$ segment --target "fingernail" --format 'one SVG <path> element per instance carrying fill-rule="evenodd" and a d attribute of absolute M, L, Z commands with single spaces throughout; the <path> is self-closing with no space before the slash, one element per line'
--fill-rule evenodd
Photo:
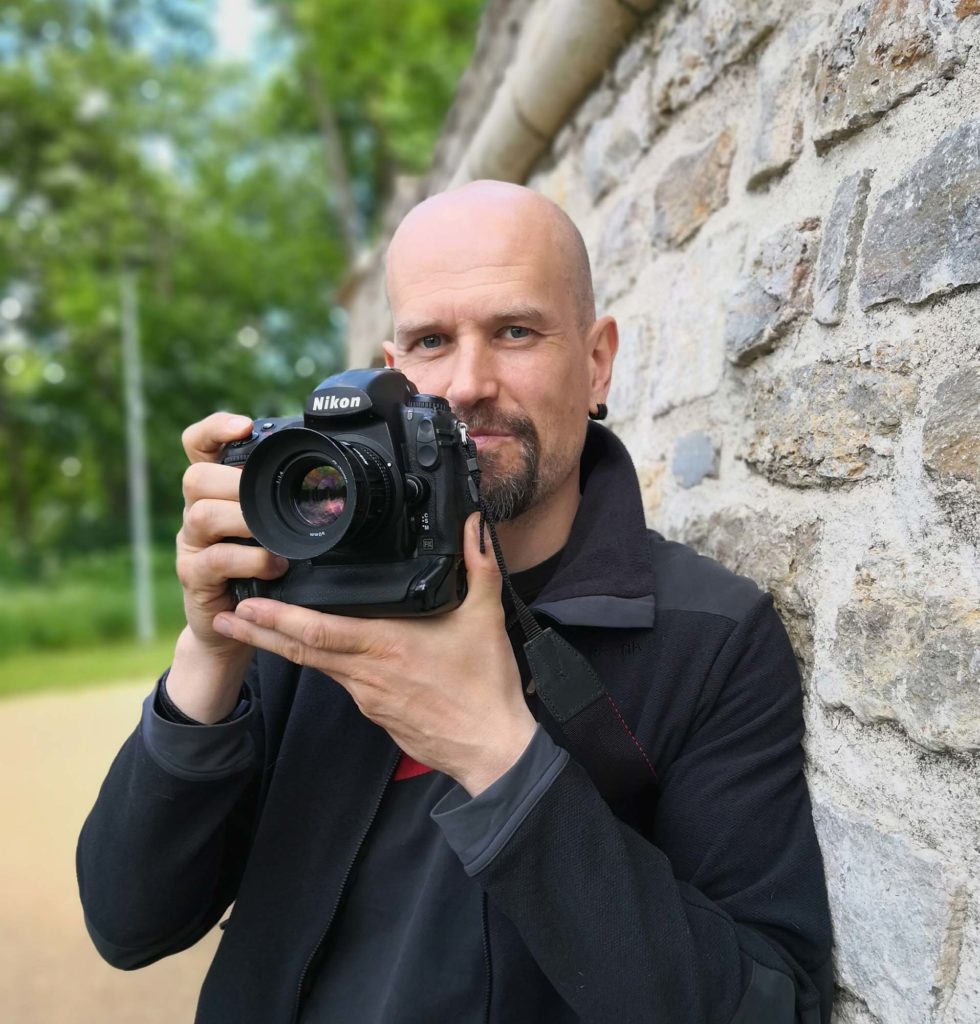
<path fill-rule="evenodd" d="M 237 415 L 229 417 L 228 426 L 230 430 L 239 431 L 243 431 L 251 426 L 252 421 L 244 416 Z"/>
<path fill-rule="evenodd" d="M 212 625 L 215 631 L 224 636 L 231 637 L 233 634 L 233 621 L 230 616 L 224 615 L 215 618 Z"/>
<path fill-rule="evenodd" d="M 256 621 L 257 616 L 253 608 L 247 605 L 239 605 L 236 609 L 236 615 L 240 618 L 244 619 L 247 621 Z"/>
<path fill-rule="evenodd" d="M 276 556 L 274 562 L 275 569 L 281 574 L 285 572 L 289 569 L 290 563 L 287 558 L 280 556 Z"/>

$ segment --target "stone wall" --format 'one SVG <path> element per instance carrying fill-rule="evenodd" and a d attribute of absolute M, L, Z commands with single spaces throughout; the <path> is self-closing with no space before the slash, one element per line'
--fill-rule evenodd
<path fill-rule="evenodd" d="M 610 405 L 612 427 L 626 440 L 641 474 L 650 524 L 754 578 L 774 594 L 804 668 L 808 767 L 837 930 L 838 1024 L 976 1024 L 980 1019 L 980 441 L 980 29 L 979 0 L 781 0 L 674 0 L 645 18 L 595 89 L 563 127 L 526 182 L 559 202 L 580 225 L 592 256 L 600 311 L 617 315 L 622 339 Z M 506 61 L 507 49 L 478 59 L 470 74 L 493 80 L 487 60 Z M 443 160 L 423 189 L 436 190 L 450 175 Z M 459 150 L 461 116 L 441 152 Z M 488 13 L 499 19 L 517 5 L 496 2 Z"/>

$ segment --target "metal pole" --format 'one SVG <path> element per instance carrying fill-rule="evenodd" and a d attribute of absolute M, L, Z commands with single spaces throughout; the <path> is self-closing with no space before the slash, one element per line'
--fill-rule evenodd
<path fill-rule="evenodd" d="M 151 567 L 150 527 L 145 439 L 145 412 L 143 399 L 139 328 L 138 297 L 134 272 L 127 267 L 122 273 L 120 287 L 125 397 L 130 526 L 133 558 L 137 640 L 145 644 L 152 640 L 155 635 Z"/>

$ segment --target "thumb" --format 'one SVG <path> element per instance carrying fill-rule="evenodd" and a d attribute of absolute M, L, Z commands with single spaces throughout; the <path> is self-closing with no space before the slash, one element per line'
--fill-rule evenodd
<path fill-rule="evenodd" d="M 499 605 L 502 581 L 493 550 L 488 527 L 484 532 L 485 543 L 483 552 L 480 551 L 480 513 L 472 513 L 465 523 L 463 551 L 467 575 L 468 592 L 466 602 L 489 600 Z"/>

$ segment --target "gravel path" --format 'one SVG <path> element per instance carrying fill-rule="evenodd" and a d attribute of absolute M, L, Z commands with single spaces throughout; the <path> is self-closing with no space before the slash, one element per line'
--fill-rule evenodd
<path fill-rule="evenodd" d="M 77 693 L 10 698 L 0 701 L 0 757 L 4 766 L 0 789 L 0 1017 L 7 1024 L 184 1024 L 192 1021 L 199 987 L 217 944 L 217 929 L 190 950 L 133 973 L 112 969 L 98 956 L 85 931 L 74 875 L 74 852 L 77 836 L 114 754 L 138 721 L 141 701 L 152 685 L 146 681 Z"/>

